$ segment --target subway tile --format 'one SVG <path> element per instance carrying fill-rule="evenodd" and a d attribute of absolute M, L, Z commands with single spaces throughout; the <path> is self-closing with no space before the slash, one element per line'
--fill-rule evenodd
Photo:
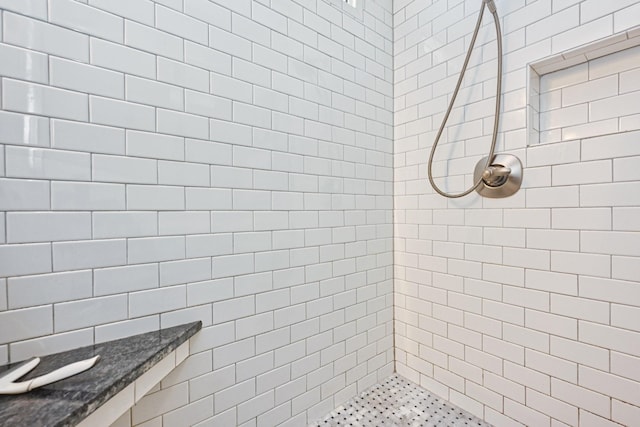
<path fill-rule="evenodd" d="M 637 262 L 637 257 L 630 257 L 612 256 L 612 278 L 627 280 L 635 280 L 638 276 L 638 272 L 640 269 Z"/>
<path fill-rule="evenodd" d="M 131 210 L 160 210 L 180 210 L 184 209 L 185 200 L 184 199 L 184 188 L 167 186 L 137 185 L 127 185 L 126 195 L 127 201 L 127 208 Z"/>
<path fill-rule="evenodd" d="M 127 131 L 126 138 L 126 153 L 131 156 L 172 160 L 185 160 L 185 145 L 184 138 L 147 132 Z"/>
<path fill-rule="evenodd" d="M 93 345 L 93 333 L 91 328 L 86 328 L 80 330 L 41 337 L 10 344 L 11 350 L 12 360 L 17 361 L 25 360 L 31 358 L 35 354 L 41 354 L 44 350 L 48 353 L 54 353 L 63 352 L 76 349 L 82 347 Z"/>
<path fill-rule="evenodd" d="M 56 182 L 51 182 L 51 208 L 54 210 L 124 210 L 125 206 L 125 186 L 120 184 L 85 183 L 83 182 Z"/>
<path fill-rule="evenodd" d="M 585 321 L 579 321 L 580 330 L 578 335 L 581 342 L 587 343 L 636 356 L 640 356 L 640 350 L 638 347 L 638 332 L 626 330 L 615 327 L 593 323 Z"/>
<path fill-rule="evenodd" d="M 634 391 L 637 386 L 636 382 L 604 372 L 587 367 L 580 367 L 580 378 L 579 385 L 587 389 L 623 400 L 634 405 L 638 405 L 638 396 Z"/>
<path fill-rule="evenodd" d="M 232 114 L 231 101 L 227 99 L 195 91 L 187 90 L 185 96 L 185 111 L 189 113 L 195 114 L 208 117 L 226 120 L 231 120 Z"/>
<path fill-rule="evenodd" d="M 204 139 L 209 139 L 209 122 L 205 117 L 184 113 L 161 109 L 157 109 L 157 128 L 158 132 L 181 137 L 186 137 Z"/>
<path fill-rule="evenodd" d="M 126 295 L 115 295 L 106 297 L 94 298 L 72 302 L 60 303 L 54 305 L 54 328 L 56 332 L 61 332 L 123 320 L 127 318 L 128 303 L 128 299 Z"/>
<path fill-rule="evenodd" d="M 72 29 L 80 33 L 86 34 L 113 41 L 119 43 L 123 42 L 124 25 L 122 18 L 85 5 L 71 0 L 64 0 L 54 2 L 49 5 L 49 21 L 54 24 Z"/>
<path fill-rule="evenodd" d="M 51 334 L 53 333 L 53 313 L 51 304 L 37 307 L 18 310 L 13 310 L 8 312 L 0 313 L 0 319 L 4 326 L 0 334 L 0 343 L 8 343 Z"/>
<path fill-rule="evenodd" d="M 230 189 L 208 188 L 187 188 L 185 196 L 186 198 L 186 210 L 220 210 L 231 209 L 232 203 L 232 193 Z"/>
<path fill-rule="evenodd" d="M 152 80 L 139 78 L 134 76 L 126 76 L 126 97 L 127 101 L 131 101 L 136 103 L 145 104 L 166 108 L 180 110 L 184 109 L 184 89 L 177 86 L 166 84 Z"/>
<path fill-rule="evenodd" d="M 629 232 L 586 231 L 581 231 L 581 252 L 617 255 L 640 256 L 640 251 L 638 248 L 639 242 L 637 233 Z"/>
<path fill-rule="evenodd" d="M 586 230 L 607 230 L 611 229 L 612 217 L 610 208 L 564 208 L 562 209 L 552 209 L 552 228 L 557 229 Z"/>
<path fill-rule="evenodd" d="M 3 13 L 3 31 L 7 34 L 2 41 L 15 45 L 53 55 L 63 57 L 82 62 L 88 62 L 89 56 L 89 36 L 38 20 L 32 19 L 26 16 L 18 15 L 11 13 Z"/>
<path fill-rule="evenodd" d="M 551 395 L 555 398 L 581 408 L 589 408 L 589 410 L 597 414 L 608 418 L 610 413 L 610 399 L 603 395 L 569 383 L 556 379 L 552 379 L 551 388 Z"/>
<path fill-rule="evenodd" d="M 99 296 L 123 293 L 155 288 L 159 287 L 159 272 L 157 264 L 146 264 L 142 265 L 127 266 L 99 269 L 94 269 L 94 286 L 95 296 Z"/>
<path fill-rule="evenodd" d="M 37 305 L 42 305 L 91 297 L 92 295 L 92 280 L 90 271 L 86 270 L 84 271 L 70 272 L 18 277 L 10 278 L 7 286 L 9 305 L 11 309 L 20 308 L 24 308 Z"/>
<path fill-rule="evenodd" d="M 152 2 L 147 0 L 142 0 L 134 4 L 126 1 L 127 0 L 88 0 L 90 5 L 123 17 L 149 25 L 153 25 L 154 6 Z"/>
<path fill-rule="evenodd" d="M 185 14 L 204 20 L 210 24 L 222 29 L 229 31 L 231 30 L 231 11 L 223 6 L 204 0 L 186 0 L 184 6 Z"/>
<path fill-rule="evenodd" d="M 159 212 L 158 217 L 159 225 L 158 230 L 160 235 L 179 235 L 183 234 L 188 235 L 207 233 L 210 233 L 210 217 L 208 212 Z"/>
<path fill-rule="evenodd" d="M 152 160 L 131 158 L 116 156 L 92 155 L 92 181 L 129 183 L 150 184 L 157 183 L 157 162 Z"/>
<path fill-rule="evenodd" d="M 114 266 L 126 264 L 126 240 L 91 240 L 89 241 L 63 242 L 53 243 L 53 265 L 54 271 L 62 271 Z"/>
<path fill-rule="evenodd" d="M 640 309 L 635 307 L 630 307 L 622 305 L 612 305 L 611 310 L 611 325 L 618 327 L 632 330 L 640 332 L 640 328 L 638 326 L 636 321 L 640 313 Z"/>
<path fill-rule="evenodd" d="M 251 59 L 251 42 L 245 39 L 231 33 L 223 30 L 214 26 L 209 26 L 209 46 L 215 49 L 231 55 L 235 57 L 243 58 L 249 60 Z"/>
<path fill-rule="evenodd" d="M 631 142 L 638 138 L 638 132 L 626 132 L 609 135 L 601 136 L 591 138 L 586 138 L 581 143 L 581 160 L 584 161 L 613 158 L 636 155 L 640 154 L 640 149 Z"/>
<path fill-rule="evenodd" d="M 152 237 L 148 238 L 129 239 L 127 243 L 127 259 L 129 264 L 135 264 L 152 262 L 177 260 L 185 258 L 185 237 Z"/>
<path fill-rule="evenodd" d="M 91 239 L 91 214 L 82 212 L 75 213 L 71 212 L 11 212 L 6 214 L 7 243 L 28 243 L 71 240 Z"/>
<path fill-rule="evenodd" d="M 612 163 L 607 160 L 602 161 L 583 162 L 565 165 L 560 165 L 552 167 L 552 185 L 556 186 L 598 183 L 611 182 L 613 174 L 612 169 Z"/>
<path fill-rule="evenodd" d="M 212 280 L 188 284 L 187 289 L 187 306 L 194 306 L 229 299 L 233 297 L 233 278 L 226 278 L 224 279 Z"/>
<path fill-rule="evenodd" d="M 209 92 L 209 73 L 205 70 L 185 64 L 181 62 L 173 61 L 162 58 L 158 58 L 157 80 L 185 88 L 189 88 L 198 91 L 205 92 Z"/>
<path fill-rule="evenodd" d="M 217 51 L 201 45 L 187 41 L 185 41 L 185 63 L 192 65 L 208 70 L 227 75 L 231 75 L 231 56 L 222 52 Z M 185 4 L 185 8 L 189 10 L 189 4 L 199 3 L 206 7 L 210 4 L 212 8 L 218 7 L 213 3 L 203 0 L 193 0 Z M 219 18 L 223 15 L 217 15 L 213 16 L 208 16 L 204 19 L 214 19 Z"/>
<path fill-rule="evenodd" d="M 614 97 L 610 97 L 605 99 L 594 101 L 589 104 L 589 114 L 590 120 L 596 121 L 639 113 L 639 108 L 634 101 L 637 96 L 638 95 L 634 92 Z"/>
<path fill-rule="evenodd" d="M 625 158 L 615 159 L 613 164 L 614 172 L 613 176 L 615 181 L 636 181 L 640 180 L 640 173 L 638 172 L 640 164 L 640 157 L 629 157 Z"/>
<path fill-rule="evenodd" d="M 141 237 L 158 235 L 158 221 L 156 212 L 94 212 L 92 216 L 92 232 L 94 238 L 108 238 Z"/>
<path fill-rule="evenodd" d="M 108 69 L 153 79 L 156 77 L 156 60 L 154 55 L 139 50 L 103 40 L 92 38 L 90 42 L 91 60 L 91 64 Z M 123 0 L 118 0 L 112 3 L 116 5 Z M 138 5 L 143 5 L 145 0 Z M 102 2 L 105 0 L 95 0 Z"/>
<path fill-rule="evenodd" d="M 50 146 L 49 118 L 0 111 L 0 124 L 4 130 L 0 136 L 0 142 L 8 144 L 46 147 Z"/>
<path fill-rule="evenodd" d="M 92 96 L 89 101 L 91 113 L 91 122 L 93 123 L 131 129 L 154 131 L 156 126 L 155 110 L 152 107 L 116 100 L 97 97 Z"/>
<path fill-rule="evenodd" d="M 52 117 L 63 118 L 80 121 L 88 121 L 88 97 L 87 95 L 51 87 L 11 80 L 3 80 L 2 91 L 3 107 L 8 110 L 25 113 L 30 113 Z"/>
<path fill-rule="evenodd" d="M 637 366 L 640 359 L 637 357 L 613 351 L 611 353 L 611 373 L 630 379 L 637 381 L 638 379 L 638 373 Z"/>
<path fill-rule="evenodd" d="M 133 293 L 129 294 L 129 317 L 138 317 L 165 312 L 186 307 L 186 286 L 172 286 L 158 289 L 148 290 Z"/>
<path fill-rule="evenodd" d="M 636 182 L 623 182 L 619 183 L 601 184 L 585 185 L 580 187 L 580 207 L 599 207 L 614 206 L 618 207 L 635 206 L 640 203 L 640 183 Z"/>
<path fill-rule="evenodd" d="M 0 179 L 0 209 L 7 211 L 40 210 L 48 210 L 50 207 L 50 196 L 49 183 L 45 181 L 31 180 L 24 180 Z"/>
<path fill-rule="evenodd" d="M 183 43 L 181 39 L 177 37 L 150 27 L 131 21 L 125 21 L 125 37 L 124 41 L 125 45 L 150 53 L 171 58 L 181 60 L 183 56 Z"/>
<path fill-rule="evenodd" d="M 165 161 L 158 161 L 158 169 L 159 183 L 169 185 L 200 186 L 208 187 L 210 176 L 208 166 L 194 163 L 175 162 Z"/>
<path fill-rule="evenodd" d="M 47 59 L 46 55 L 34 51 L 2 44 L 0 47 L 0 55 L 6 59 L 0 66 L 0 73 L 5 76 L 46 84 L 49 80 Z"/>
<path fill-rule="evenodd" d="M 113 154 L 125 154 L 125 135 L 124 130 L 120 129 L 92 124 L 59 120 L 52 120 L 51 146 L 54 148 L 71 150 Z"/>
<path fill-rule="evenodd" d="M 208 40 L 208 27 L 204 22 L 191 18 L 182 13 L 160 6 L 156 6 L 156 28 L 163 31 L 176 35 L 184 39 L 192 40 L 201 44 L 207 44 Z"/>
<path fill-rule="evenodd" d="M 71 180 L 83 181 L 90 180 L 91 168 L 89 155 L 87 154 L 68 151 L 21 147 L 14 147 L 8 146 L 5 151 L 5 155 L 7 166 L 5 173 L 7 177 L 39 179 L 48 179 Z"/>
<path fill-rule="evenodd" d="M 5 0 L 0 3 L 2 8 L 7 10 L 11 10 L 19 13 L 24 15 L 31 16 L 42 19 L 46 19 L 47 15 L 47 4 L 46 0 L 38 0 L 33 2 L 25 3 L 15 3 L 10 0 Z"/>

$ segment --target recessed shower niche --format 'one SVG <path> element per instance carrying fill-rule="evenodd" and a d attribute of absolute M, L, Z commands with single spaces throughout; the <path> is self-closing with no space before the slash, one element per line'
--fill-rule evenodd
<path fill-rule="evenodd" d="M 640 28 L 635 28 L 588 45 L 552 56 L 538 62 L 530 64 L 529 71 L 528 112 L 528 144 L 548 143 L 580 139 L 640 129 L 640 103 L 636 102 L 640 94 Z"/>

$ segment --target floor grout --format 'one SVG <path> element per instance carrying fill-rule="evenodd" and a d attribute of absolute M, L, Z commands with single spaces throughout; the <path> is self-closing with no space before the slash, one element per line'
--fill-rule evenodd
<path fill-rule="evenodd" d="M 311 424 L 310 427 L 335 427 L 339 426 L 368 427 L 467 427 L 475 426 L 484 427 L 491 427 L 491 425 L 398 375 L 394 375 L 371 387 L 356 397 L 336 408 L 321 420 Z"/>

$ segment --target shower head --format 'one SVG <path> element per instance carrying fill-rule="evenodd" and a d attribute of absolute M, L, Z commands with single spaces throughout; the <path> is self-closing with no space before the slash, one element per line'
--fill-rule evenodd
<path fill-rule="evenodd" d="M 494 0 L 483 0 L 486 5 L 491 13 L 495 14 L 497 10 L 496 7 Z"/>

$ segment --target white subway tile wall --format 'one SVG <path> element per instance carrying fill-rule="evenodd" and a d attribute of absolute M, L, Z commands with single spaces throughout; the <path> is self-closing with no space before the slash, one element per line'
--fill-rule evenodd
<path fill-rule="evenodd" d="M 541 141 L 548 144 L 527 145 L 526 114 L 530 64 L 618 33 L 636 32 L 640 17 L 639 1 L 602 2 L 595 0 L 495 0 L 503 24 L 505 53 L 503 103 L 498 150 L 516 153 L 525 164 L 523 189 L 513 197 L 499 200 L 482 199 L 475 194 L 461 200 L 446 200 L 434 194 L 427 181 L 425 164 L 466 53 L 481 1 L 399 0 L 394 1 L 394 130 L 394 271 L 396 367 L 397 372 L 497 426 L 636 425 L 639 416 L 640 366 L 640 251 L 640 217 L 638 97 L 639 47 L 631 48 L 543 76 L 540 85 Z M 473 165 L 488 152 L 493 122 L 496 52 L 491 17 L 488 13 L 459 98 L 448 123 L 434 166 L 440 184 L 448 191 L 460 191 L 472 184 Z"/>
<path fill-rule="evenodd" d="M 17 2 L 0 0 L 0 73 L 2 106 L 0 121 L 0 364 L 201 319 L 204 329 L 192 341 L 189 359 L 115 423 L 119 425 L 305 425 L 393 372 L 392 270 L 393 170 L 393 17 L 391 0 L 366 0 L 356 12 L 341 0 L 64 0 Z M 619 322 L 627 324 L 628 313 L 620 311 Z M 629 409 L 620 405 L 620 413 L 629 416 Z M 621 211 L 620 225 L 629 224 Z"/>

